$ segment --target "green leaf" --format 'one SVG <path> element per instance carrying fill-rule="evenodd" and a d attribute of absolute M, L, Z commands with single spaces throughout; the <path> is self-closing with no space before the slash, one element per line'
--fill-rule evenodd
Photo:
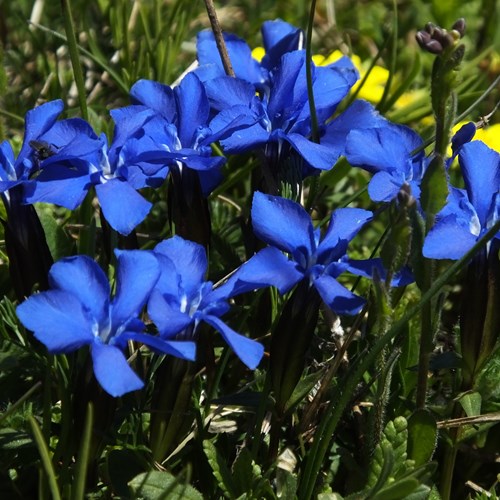
<path fill-rule="evenodd" d="M 211 441 L 205 440 L 203 443 L 203 448 L 218 484 L 227 498 L 237 498 L 236 487 L 229 469 L 223 458 Z"/>
<path fill-rule="evenodd" d="M 427 463 L 431 458 L 437 445 L 437 423 L 433 416 L 425 409 L 419 409 L 412 414 L 408 421 L 408 457 L 415 462 L 416 467 Z"/>
<path fill-rule="evenodd" d="M 151 500 L 203 500 L 202 494 L 193 487 L 187 484 L 181 484 L 173 475 L 168 472 L 152 471 L 146 473 L 142 473 L 137 476 L 128 483 L 132 497 L 136 499 Z"/>
<path fill-rule="evenodd" d="M 403 480 L 395 482 L 388 486 L 378 492 L 375 496 L 371 497 L 374 500 L 398 500 L 405 499 L 421 485 L 415 478 L 409 477 Z"/>
<path fill-rule="evenodd" d="M 64 257 L 71 255 L 73 250 L 74 244 L 70 237 L 65 232 L 61 226 L 57 222 L 51 210 L 46 207 L 37 207 L 37 213 L 43 228 L 48 247 L 55 262 L 56 261 Z"/>
<path fill-rule="evenodd" d="M 254 465 L 251 454 L 247 448 L 243 448 L 237 457 L 233 465 L 232 471 L 233 473 L 233 480 L 237 494 L 247 493 L 253 490 L 254 483 Z"/>
<path fill-rule="evenodd" d="M 447 176 L 444 161 L 440 157 L 435 157 L 429 165 L 423 177 L 421 185 L 421 206 L 428 220 L 432 218 L 432 221 L 438 212 L 444 207 L 448 194 L 448 189 Z M 431 227 L 428 225 L 427 230 Z"/>
<path fill-rule="evenodd" d="M 459 398 L 458 400 L 465 412 L 468 417 L 477 416 L 481 414 L 481 410 L 482 400 L 480 392 L 468 392 Z"/>
<path fill-rule="evenodd" d="M 278 467 L 276 474 L 276 486 L 277 498 L 285 500 L 295 500 L 297 497 L 296 493 L 297 489 L 297 478 L 290 472 L 282 468 Z M 321 494 L 317 497 L 320 498 Z"/>
<path fill-rule="evenodd" d="M 318 382 L 324 375 L 323 371 L 318 371 L 307 375 L 303 377 L 298 383 L 295 388 L 286 405 L 285 411 L 289 412 L 304 400 L 304 399 L 311 391 Z"/>
<path fill-rule="evenodd" d="M 122 497 L 127 497 L 130 490 L 129 482 L 149 468 L 141 459 L 135 451 L 130 449 L 114 449 L 107 453 L 106 459 L 107 471 L 113 490 L 116 494 Z"/>

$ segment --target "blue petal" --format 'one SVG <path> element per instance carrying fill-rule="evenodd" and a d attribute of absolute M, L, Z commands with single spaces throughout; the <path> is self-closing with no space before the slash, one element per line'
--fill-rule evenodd
<path fill-rule="evenodd" d="M 451 139 L 451 143 L 453 154 L 453 158 L 458 153 L 461 147 L 466 143 L 470 142 L 473 138 L 476 132 L 476 126 L 474 122 L 469 122 L 462 126 L 455 134 Z"/>
<path fill-rule="evenodd" d="M 57 119 L 64 109 L 64 105 L 62 100 L 58 99 L 53 101 L 47 102 L 27 112 L 25 119 L 25 131 L 23 145 L 17 159 L 17 164 L 19 164 L 32 152 L 32 148 L 30 142 L 37 139 L 53 126 Z"/>
<path fill-rule="evenodd" d="M 345 69 L 341 69 L 331 66 L 327 67 L 315 67 L 313 86 L 314 100 L 318 123 L 323 124 L 326 120 L 332 116 L 341 100 L 348 94 L 354 82 L 345 75 Z M 307 130 L 310 130 L 310 108 L 308 98 L 303 108 L 297 119 L 292 131 L 298 131 L 302 129 L 301 121 L 308 123 Z M 356 71 L 353 66 L 352 72 Z"/>
<path fill-rule="evenodd" d="M 280 64 L 273 73 L 272 78 L 272 88 L 267 109 L 269 117 L 275 128 L 285 128 L 288 123 L 294 120 L 298 117 L 300 112 L 308 101 L 307 87 L 305 73 L 305 51 L 300 50 L 285 54 L 282 58 Z"/>
<path fill-rule="evenodd" d="M 207 82 L 204 85 L 211 105 L 214 110 L 219 111 L 240 105 L 248 108 L 255 95 L 255 86 L 248 82 L 237 78 L 233 78 L 226 76 L 222 76 Z"/>
<path fill-rule="evenodd" d="M 301 30 L 284 21 L 278 19 L 271 21 L 265 21 L 261 28 L 264 47 L 266 53 L 262 60 L 261 65 L 270 70 L 277 66 L 282 56 L 286 53 L 300 49 L 302 49 L 303 40 L 304 36 Z"/>
<path fill-rule="evenodd" d="M 171 122 L 175 122 L 177 119 L 177 109 L 173 91 L 169 86 L 151 80 L 141 79 L 134 84 L 130 90 L 130 95 L 134 104 L 141 104 L 150 108 Z"/>
<path fill-rule="evenodd" d="M 225 152 L 235 154 L 250 151 L 254 151 L 263 148 L 270 139 L 270 134 L 259 122 L 257 124 L 238 130 L 229 137 L 220 141 Z"/>
<path fill-rule="evenodd" d="M 380 202 L 389 202 L 396 198 L 403 185 L 405 182 L 404 174 L 400 171 L 394 170 L 389 171 L 381 171 L 376 173 L 371 180 L 368 186 L 368 194 L 373 201 Z M 411 194 L 415 197 L 415 192 Z"/>
<path fill-rule="evenodd" d="M 82 202 L 86 195 L 91 184 L 91 179 L 89 174 L 83 175 L 79 172 L 59 165 L 52 165 L 44 169 L 39 176 L 33 181 L 29 181 L 24 184 L 24 200 L 30 204 L 37 202 L 42 202 L 55 204 L 72 210 L 76 209 Z"/>
<path fill-rule="evenodd" d="M 204 315 L 202 319 L 220 332 L 224 339 L 243 363 L 250 369 L 255 369 L 261 361 L 264 351 L 264 347 L 256 341 L 239 334 L 228 326 L 217 317 L 210 315 Z"/>
<path fill-rule="evenodd" d="M 287 259 L 278 249 L 271 247 L 267 247 L 253 256 L 245 263 L 230 277 L 226 283 L 215 289 L 213 293 L 220 299 L 225 299 L 260 288 L 269 286 L 273 286 L 277 288 L 281 294 L 287 293 L 297 282 L 303 278 L 303 273 L 297 270 L 294 262 Z"/>
<path fill-rule="evenodd" d="M 18 317 L 26 328 L 34 332 L 36 338 L 45 345 L 50 353 L 64 353 L 73 351 L 94 341 L 94 336 L 92 332 L 93 322 L 78 298 L 66 292 L 57 290 L 52 290 L 34 295 L 18 306 L 16 310 Z"/>
<path fill-rule="evenodd" d="M 292 145 L 294 149 L 298 152 L 311 167 L 322 170 L 327 170 L 331 169 L 339 158 L 339 152 L 327 145 L 315 143 L 299 134 L 293 133 L 289 133 L 283 138 Z"/>
<path fill-rule="evenodd" d="M 113 229 L 124 235 L 128 235 L 135 227 L 145 219 L 151 209 L 152 204 L 146 200 L 126 182 L 116 179 L 112 179 L 107 182 L 96 186 L 96 191 L 102 211 L 106 219 Z"/>
<path fill-rule="evenodd" d="M 469 195 L 469 199 L 476 210 L 478 216 L 482 227 L 485 227 L 488 219 L 493 197 L 499 190 L 500 186 L 500 154 L 490 148 L 480 141 L 474 141 L 463 146 L 459 154 L 459 161 L 463 174 L 466 188 Z"/>
<path fill-rule="evenodd" d="M 203 246 L 191 241 L 185 240 L 179 236 L 175 236 L 160 243 L 155 247 L 154 252 L 167 256 L 174 264 L 178 274 L 181 278 L 182 287 L 189 297 L 196 294 L 204 280 L 208 265 L 207 262 L 206 252 Z"/>
<path fill-rule="evenodd" d="M 324 237 L 320 243 L 317 250 L 319 263 L 326 265 L 332 261 L 337 260 L 346 253 L 347 245 L 368 221 L 372 220 L 373 216 L 372 212 L 366 210 L 355 208 L 341 208 L 334 211 L 331 216 L 329 225 Z"/>
<path fill-rule="evenodd" d="M 354 129 L 362 129 L 375 128 L 383 126 L 387 123 L 387 120 L 381 116 L 370 103 L 362 100 L 356 100 L 342 113 L 330 122 L 328 123 L 324 132 L 320 139 L 321 144 L 330 148 L 334 151 L 337 156 L 343 155 L 345 151 L 346 136 Z"/>
<path fill-rule="evenodd" d="M 326 305 L 333 311 L 338 314 L 344 314 L 353 315 L 358 313 L 362 308 L 365 302 L 364 299 L 352 293 L 335 279 L 328 275 L 324 275 L 314 280 L 314 284 Z"/>
<path fill-rule="evenodd" d="M 347 159 L 351 165 L 359 166 L 371 172 L 376 172 L 382 170 L 397 170 L 406 174 L 409 168 L 410 153 L 422 144 L 422 141 L 416 133 L 407 127 L 388 124 L 387 126 L 370 129 L 358 129 L 351 131 L 347 137 L 345 150 Z"/>
<path fill-rule="evenodd" d="M 152 291 L 148 304 L 148 313 L 151 318 L 157 327 L 162 338 L 170 338 L 175 336 L 180 333 L 192 323 L 193 319 L 187 314 L 180 311 L 180 305 L 178 301 L 171 302 L 157 290 Z"/>
<path fill-rule="evenodd" d="M 252 57 L 250 48 L 246 42 L 235 35 L 224 33 L 224 38 L 231 63 L 236 76 L 252 83 L 258 83 L 263 81 L 262 74 L 258 62 Z M 212 63 L 216 64 L 223 71 L 222 62 L 215 41 L 212 31 L 200 31 L 197 36 L 197 46 L 198 60 L 201 65 Z"/>
<path fill-rule="evenodd" d="M 160 275 L 160 267 L 158 261 L 152 252 L 148 252 L 137 250 L 123 251 L 115 250 L 118 261 L 116 293 L 111 308 L 112 324 L 114 328 L 124 324 L 130 319 L 138 315 L 148 299 L 150 294 Z"/>
<path fill-rule="evenodd" d="M 126 393 L 140 389 L 145 385 L 129 366 L 125 357 L 121 350 L 114 346 L 103 344 L 97 341 L 92 344 L 91 352 L 95 377 L 103 389 L 109 394 L 114 397 L 119 397 Z"/>
<path fill-rule="evenodd" d="M 101 323 L 108 318 L 108 312 L 110 288 L 108 280 L 105 274 L 101 268 L 94 260 L 87 256 L 83 255 L 69 257 L 55 263 L 51 268 L 49 274 L 49 282 L 50 286 L 69 293 L 78 298 L 82 305 L 90 311 L 92 317 L 96 319 Z"/>
<path fill-rule="evenodd" d="M 310 217 L 301 205 L 290 200 L 275 196 L 268 195 L 255 191 L 251 211 L 252 223 L 255 234 L 261 239 L 269 244 L 294 255 L 296 250 L 302 251 L 309 257 L 315 248 L 313 229 Z"/>
<path fill-rule="evenodd" d="M 471 233 L 469 228 L 456 215 L 452 214 L 437 221 L 425 238 L 423 249 L 423 255 L 428 258 L 439 259 L 450 259 L 455 260 L 459 259 L 469 250 L 473 247 L 477 240 L 477 237 Z"/>
<path fill-rule="evenodd" d="M 99 148 L 99 139 L 89 124 L 84 120 L 80 118 L 73 118 L 62 120 L 55 123 L 46 133 L 39 137 L 39 140 L 45 141 L 56 150 L 56 156 L 68 153 L 73 157 L 82 156 L 94 151 Z"/>
<path fill-rule="evenodd" d="M 183 147 L 190 147 L 195 144 L 197 129 L 200 127 L 205 127 L 209 116 L 210 108 L 207 96 L 204 87 L 198 78 L 194 73 L 188 73 L 183 79 L 178 87 L 174 88 L 174 94 L 176 99 L 178 112 L 178 122 L 177 126 L 179 139 Z"/>
<path fill-rule="evenodd" d="M 155 116 L 155 112 L 147 107 L 138 105 L 134 105 L 112 110 L 109 112 L 115 123 L 112 145 L 112 149 L 115 150 L 121 148 L 129 138 L 135 135 L 144 125 L 147 121 Z"/>
<path fill-rule="evenodd" d="M 142 343 L 148 346 L 156 352 L 175 356 L 187 360 L 194 361 L 196 357 L 196 343 L 189 341 L 170 341 L 150 335 L 133 332 L 124 332 L 123 336 L 124 336 L 129 340 L 134 340 Z"/>

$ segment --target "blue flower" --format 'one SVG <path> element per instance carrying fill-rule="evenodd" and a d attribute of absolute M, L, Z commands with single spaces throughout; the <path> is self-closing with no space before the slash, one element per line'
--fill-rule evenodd
<path fill-rule="evenodd" d="M 134 141 L 138 146 L 133 155 L 142 162 L 141 168 L 147 176 L 153 175 L 162 167 L 181 169 L 185 167 L 198 171 L 203 192 L 206 197 L 220 181 L 222 177 L 220 170 L 225 161 L 224 157 L 219 156 L 213 157 L 210 144 L 216 140 L 208 126 L 210 107 L 205 89 L 196 75 L 191 72 L 184 77 L 179 86 L 174 88 L 149 80 L 141 80 L 135 83 L 131 90 L 131 96 L 134 102 L 148 107 L 155 112 L 158 116 L 144 127 L 144 137 Z M 134 142 L 129 142 L 128 149 L 129 155 Z"/>
<path fill-rule="evenodd" d="M 224 286 L 232 290 L 233 294 L 267 286 L 274 286 L 283 294 L 287 292 L 300 281 L 306 280 L 316 288 L 326 305 L 338 314 L 356 314 L 364 304 L 364 299 L 350 292 L 335 279 L 345 271 L 372 279 L 374 272 L 384 279 L 386 272 L 380 259 L 355 260 L 348 258 L 346 254 L 349 243 L 365 224 L 372 219 L 372 212 L 355 208 L 336 209 L 332 214 L 328 228 L 322 238 L 319 228 L 314 229 L 311 218 L 300 204 L 281 197 L 255 192 L 251 212 L 254 233 L 263 241 L 271 245 L 253 256 L 232 276 Z M 392 284 L 397 287 L 413 282 L 413 278 L 406 268 L 394 277 Z M 288 254 L 290 258 L 286 257 L 282 252 Z"/>
<path fill-rule="evenodd" d="M 372 219 L 372 213 L 363 209 L 351 208 L 338 209 L 332 213 L 330 224 L 322 238 L 319 228 L 314 229 L 310 217 L 301 205 L 290 200 L 257 192 L 254 195 L 251 214 L 254 231 L 257 236 L 271 246 L 254 255 L 226 285 L 241 292 L 248 289 L 274 285 L 283 293 L 288 292 L 298 281 L 307 280 L 310 286 L 314 286 L 327 306 L 338 314 L 356 314 L 363 307 L 364 299 L 352 293 L 337 281 L 337 277 L 344 272 L 348 271 L 361 276 L 372 277 L 375 269 L 382 278 L 385 274 L 380 258 L 359 261 L 350 259 L 346 255 L 348 244 L 365 224 Z M 411 278 L 407 273 L 401 273 L 392 284 L 399 285 L 410 283 Z M 285 256 L 280 252 L 284 252 L 290 256 L 290 260 Z"/>
<path fill-rule="evenodd" d="M 348 93 L 357 78 L 357 72 L 353 66 L 347 67 L 344 63 L 323 67 L 313 67 L 313 88 L 317 116 L 321 130 L 320 145 L 311 140 L 311 120 L 306 78 L 305 51 L 294 51 L 283 55 L 279 64 L 270 74 L 269 86 L 257 97 L 255 87 L 249 83 L 235 78 L 221 77 L 205 82 L 205 87 L 212 107 L 220 112 L 210 123 L 210 127 L 219 137 L 224 150 L 229 153 L 238 153 L 248 151 L 263 151 L 271 164 L 277 164 L 288 157 L 292 153 L 303 160 L 305 167 L 323 170 L 330 169 L 343 151 L 332 144 L 322 144 L 322 136 L 327 134 L 325 123 L 334 113 L 339 103 Z"/>
<path fill-rule="evenodd" d="M 263 345 L 236 332 L 220 319 L 229 309 L 228 299 L 240 292 L 233 288 L 224 286 L 214 289 L 212 283 L 204 279 L 207 268 L 207 260 L 204 248 L 198 244 L 176 236 L 155 246 L 154 253 L 160 262 L 161 274 L 148 302 L 148 313 L 157 326 L 162 338 L 196 339 L 198 325 L 202 322 L 209 324 L 220 333 L 226 342 L 246 366 L 254 370 L 263 356 Z"/>
<path fill-rule="evenodd" d="M 118 263 L 116 295 L 110 300 L 110 287 L 106 276 L 98 264 L 86 256 L 77 256 L 61 260 L 52 266 L 49 275 L 50 290 L 32 296 L 17 307 L 17 314 L 24 326 L 34 332 L 35 337 L 45 345 L 51 353 L 68 353 L 86 345 L 90 346 L 95 376 L 106 392 L 115 397 L 143 387 L 143 383 L 128 365 L 124 353 L 128 340 L 134 340 L 149 346 L 155 351 L 193 360 L 196 346 L 191 342 L 184 342 L 165 340 L 143 333 L 144 325 L 138 318 L 160 274 L 158 261 L 150 252 L 134 251 L 117 251 Z"/>
<path fill-rule="evenodd" d="M 90 187 L 95 186 L 97 196 L 104 216 L 113 229 L 122 234 L 129 234 L 148 214 L 152 205 L 138 193 L 137 189 L 149 185 L 145 176 L 137 176 L 137 171 L 141 167 L 134 162 L 135 149 L 129 151 L 126 146 L 131 140 L 144 136 L 144 125 L 156 115 L 153 111 L 143 106 L 130 106 L 111 111 L 111 115 L 115 123 L 113 140 L 110 146 L 105 135 L 97 136 L 83 120 L 70 123 L 73 127 L 70 134 L 67 128 L 43 136 L 45 141 L 50 142 L 57 146 L 57 152 L 44 160 L 41 164 L 40 174 L 33 181 L 25 186 L 25 202 L 32 203 L 40 201 L 57 204 L 73 210 L 80 205 Z M 60 144 L 61 139 L 65 140 L 64 144 Z M 122 210 L 125 205 L 128 209 Z"/>
<path fill-rule="evenodd" d="M 25 130 L 23 143 L 19 154 L 16 159 L 12 148 L 8 141 L 4 141 L 0 146 L 0 191 L 3 195 L 4 200 L 9 204 L 9 189 L 26 181 L 34 174 L 39 167 L 40 160 L 36 146 L 50 148 L 51 144 L 45 142 L 44 135 L 56 124 L 56 120 L 63 110 L 64 106 L 62 100 L 56 100 L 40 105 L 27 113 L 25 119 Z M 51 154 L 48 148 L 46 154 Z"/>
<path fill-rule="evenodd" d="M 349 163 L 354 166 L 358 166 L 374 174 L 368 186 L 368 192 L 371 199 L 378 202 L 389 202 L 396 198 L 403 185 L 408 184 L 415 199 L 420 200 L 420 185 L 424 173 L 429 161 L 423 150 L 412 156 L 413 151 L 422 146 L 423 142 L 419 135 L 407 127 L 380 120 L 378 126 L 374 128 L 358 128 L 350 132 L 347 136 L 345 147 L 345 155 Z"/>
<path fill-rule="evenodd" d="M 441 259 L 460 259 L 500 217 L 500 154 L 479 141 L 473 141 L 462 146 L 458 155 L 466 190 L 452 188 L 449 195 L 447 204 L 438 215 L 435 224 L 426 237 L 423 248 L 423 255 L 428 258 Z"/>

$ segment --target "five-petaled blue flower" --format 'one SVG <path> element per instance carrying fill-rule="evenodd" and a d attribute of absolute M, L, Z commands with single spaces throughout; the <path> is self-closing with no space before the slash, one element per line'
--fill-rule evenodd
<path fill-rule="evenodd" d="M 319 227 L 314 229 L 310 217 L 301 205 L 287 199 L 256 192 L 254 196 L 251 214 L 254 231 L 257 236 L 271 246 L 259 252 L 243 265 L 237 274 L 231 277 L 226 285 L 232 287 L 240 293 L 245 290 L 272 285 L 277 287 L 281 293 L 285 293 L 298 282 L 304 279 L 308 280 L 311 286 L 315 286 L 326 305 L 338 314 L 356 314 L 364 304 L 364 299 L 354 294 L 337 281 L 337 277 L 344 272 L 348 271 L 361 276 L 372 277 L 375 269 L 379 276 L 384 276 L 385 272 L 380 259 L 356 260 L 349 259 L 346 255 L 348 244 L 365 224 L 372 219 L 372 212 L 355 208 L 336 209 L 332 214 L 329 226 L 322 239 Z M 401 285 L 410 283 L 412 279 L 406 271 L 395 278 L 392 284 Z M 290 260 L 281 253 L 285 252 L 290 256 Z"/>
<path fill-rule="evenodd" d="M 133 250 L 129 251 L 117 251 L 118 267 L 116 295 L 110 300 L 110 287 L 106 276 L 98 264 L 86 256 L 77 256 L 61 260 L 52 266 L 49 276 L 50 290 L 33 295 L 17 307 L 17 314 L 24 326 L 33 331 L 36 338 L 45 345 L 51 353 L 68 353 L 86 345 L 90 346 L 95 376 L 104 390 L 114 397 L 142 388 L 144 384 L 128 365 L 124 353 L 128 340 L 134 340 L 147 345 L 155 351 L 191 360 L 195 358 L 195 346 L 193 342 L 166 340 L 144 333 L 145 324 L 138 317 L 160 275 L 160 266 L 155 256 L 149 252 Z"/>
<path fill-rule="evenodd" d="M 207 260 L 205 250 L 201 245 L 176 236 L 162 242 L 155 247 L 154 252 L 160 262 L 161 274 L 148 302 L 148 313 L 157 326 L 160 334 L 164 338 L 196 339 L 198 323 L 205 322 L 221 333 L 223 338 L 245 365 L 252 369 L 258 365 L 263 355 L 264 348 L 261 344 L 236 332 L 219 318 L 230 309 L 228 299 L 244 290 L 237 290 L 224 285 L 215 290 L 211 281 L 205 281 L 204 277 L 207 270 Z"/>

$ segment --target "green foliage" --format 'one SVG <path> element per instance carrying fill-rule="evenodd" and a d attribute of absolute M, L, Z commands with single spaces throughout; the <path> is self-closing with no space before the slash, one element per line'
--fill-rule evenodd
<path fill-rule="evenodd" d="M 381 441 L 377 446 L 372 460 L 365 489 L 348 497 L 351 500 L 364 498 L 396 500 L 401 498 L 422 499 L 428 498 L 431 489 L 427 484 L 436 465 L 431 463 L 420 466 L 416 466 L 414 461 L 407 458 L 408 425 L 406 419 L 401 416 L 386 425 Z"/>
<path fill-rule="evenodd" d="M 188 484 L 180 483 L 178 479 L 168 472 L 152 471 L 139 474 L 128 483 L 132 498 L 144 500 L 164 500 L 168 499 L 183 500 L 202 500 L 203 496 L 193 487 Z"/>

